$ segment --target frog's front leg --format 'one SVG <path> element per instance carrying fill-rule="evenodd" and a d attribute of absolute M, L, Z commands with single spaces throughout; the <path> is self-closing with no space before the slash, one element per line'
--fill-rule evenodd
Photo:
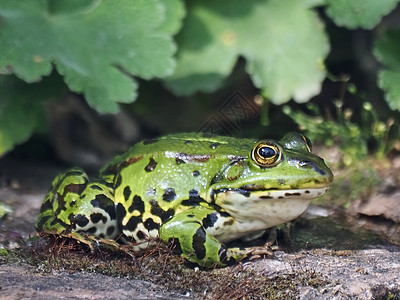
<path fill-rule="evenodd" d="M 119 233 L 117 223 L 117 219 L 113 197 L 113 190 L 111 184 L 103 181 L 96 181 L 90 182 L 88 177 L 80 168 L 72 168 L 58 175 L 53 182 L 43 202 L 35 227 L 39 233 L 50 234 L 56 234 L 61 236 L 70 237 L 88 245 L 93 250 L 94 241 L 94 236 L 100 238 L 113 239 L 117 237 Z"/>
<path fill-rule="evenodd" d="M 247 257 L 264 254 L 272 254 L 268 247 L 262 247 L 240 248 L 234 247 L 230 248 L 221 243 L 216 237 L 224 233 L 224 229 L 231 226 L 235 226 L 235 220 L 230 216 L 226 216 L 214 210 L 200 206 L 197 206 L 182 212 L 176 215 L 170 220 L 161 226 L 160 231 L 160 239 L 167 243 L 173 243 L 186 259 L 203 267 L 210 267 L 225 266 L 239 261 Z"/>

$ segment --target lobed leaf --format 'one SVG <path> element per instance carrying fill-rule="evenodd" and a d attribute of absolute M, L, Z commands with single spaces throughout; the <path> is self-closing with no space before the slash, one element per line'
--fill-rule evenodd
<path fill-rule="evenodd" d="M 323 62 L 329 50 L 329 44 L 322 24 L 310 6 L 320 1 L 311 1 L 275 0 L 265 1 L 253 0 L 249 1 L 231 0 L 228 5 L 225 1 L 198 0 L 191 1 L 183 29 L 177 37 L 179 48 L 177 59 L 177 67 L 173 75 L 166 78 L 166 84 L 175 94 L 185 95 L 194 93 L 198 91 L 208 92 L 213 91 L 222 85 L 224 79 L 229 75 L 239 56 L 243 56 L 247 62 L 247 70 L 256 86 L 276 104 L 284 103 L 292 98 L 299 102 L 303 102 L 319 92 L 321 83 L 325 76 Z"/>
<path fill-rule="evenodd" d="M 400 110 L 400 36 L 400 30 L 389 30 L 377 40 L 374 46 L 373 53 L 380 62 L 386 66 L 386 68 L 378 72 L 378 86 L 385 91 L 385 99 L 389 105 L 393 110 Z"/>
<path fill-rule="evenodd" d="M 400 71 L 400 30 L 389 30 L 383 34 L 376 42 L 374 46 L 373 52 L 377 59 L 383 64 L 391 68 L 396 69 Z"/>
<path fill-rule="evenodd" d="M 391 12 L 396 6 L 400 0 L 378 0 L 380 1 L 372 0 L 326 0 L 327 5 L 328 3 L 327 13 L 337 25 L 346 27 L 350 29 L 362 28 L 365 29 L 371 29 L 377 25 L 380 22 L 381 18 Z"/>
<path fill-rule="evenodd" d="M 173 57 L 175 46 L 171 35 L 179 29 L 183 7 L 179 0 L 170 1 L 160 0 L 139 0 L 133 1 L 125 0 L 113 1 L 109 0 L 85 1 L 80 3 L 75 0 L 71 2 L 64 0 L 58 2 L 42 0 L 20 0 L 16 1 L 0 0 L 0 70 L 7 73 L 13 73 L 27 82 L 34 82 L 49 74 L 54 65 L 72 91 L 85 94 L 88 103 L 101 112 L 116 112 L 118 108 L 117 102 L 132 102 L 136 97 L 137 84 L 131 75 L 147 79 L 169 75 L 174 70 L 175 64 Z"/>
<path fill-rule="evenodd" d="M 400 110 L 400 71 L 381 70 L 378 74 L 378 83 L 379 87 L 385 91 L 385 99 L 393 111 L 394 110 Z"/>
<path fill-rule="evenodd" d="M 6 76 L 2 75 L 0 78 L 0 88 L 1 92 L 0 97 L 0 157 L 12 149 L 15 145 L 26 141 L 36 129 L 40 122 L 44 122 L 44 108 L 43 103 L 59 95 L 66 88 L 60 85 L 57 77 L 55 80 L 54 76 L 48 77 L 40 83 L 28 84 L 20 80 L 13 76 Z M 45 88 L 50 85 L 52 88 Z"/>

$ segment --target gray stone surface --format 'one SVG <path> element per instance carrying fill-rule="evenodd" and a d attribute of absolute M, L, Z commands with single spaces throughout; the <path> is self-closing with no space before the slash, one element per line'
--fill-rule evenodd
<path fill-rule="evenodd" d="M 54 272 L 50 275 L 48 274 L 44 275 L 36 272 L 34 267 L 24 266 L 12 264 L 12 265 L 0 265 L 0 299 L 137 299 L 141 300 L 148 299 L 190 299 L 174 293 L 164 291 L 162 287 L 153 284 L 145 281 L 122 278 L 116 278 L 94 273 L 77 272 L 73 274 L 69 274 L 65 272 Z"/>
<path fill-rule="evenodd" d="M 392 251 L 388 249 L 367 249 L 369 250 L 345 251 L 319 250 L 304 251 L 294 254 L 288 254 L 281 252 L 276 253 L 277 259 L 273 265 L 267 260 L 259 261 L 248 265 L 246 267 L 263 273 L 268 272 L 271 276 L 277 273 L 310 271 L 314 271 L 320 274 L 322 278 L 326 278 L 329 283 L 318 288 L 304 286 L 298 287 L 300 299 L 388 299 L 389 293 L 397 297 L 392 299 L 400 299 L 400 252 L 397 248 Z"/>

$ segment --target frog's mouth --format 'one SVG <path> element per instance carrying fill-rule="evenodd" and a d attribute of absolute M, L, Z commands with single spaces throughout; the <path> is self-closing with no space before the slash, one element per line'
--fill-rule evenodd
<path fill-rule="evenodd" d="M 247 232 L 269 228 L 292 220 L 303 214 L 308 207 L 312 199 L 325 193 L 329 187 L 322 187 L 320 188 L 290 189 L 284 190 L 259 190 L 229 189 L 223 189 L 213 190 L 212 198 L 216 204 L 236 219 L 236 230 L 244 234 Z"/>
<path fill-rule="evenodd" d="M 219 194 L 223 194 L 227 193 L 231 195 L 232 194 L 239 194 L 247 198 L 257 196 L 257 198 L 269 200 L 267 199 L 312 199 L 320 196 L 324 194 L 328 189 L 328 187 L 323 187 L 321 188 L 316 188 L 294 189 L 290 189 L 276 190 L 274 189 L 258 190 L 242 188 L 223 188 L 212 190 L 211 198 L 215 201 Z"/>

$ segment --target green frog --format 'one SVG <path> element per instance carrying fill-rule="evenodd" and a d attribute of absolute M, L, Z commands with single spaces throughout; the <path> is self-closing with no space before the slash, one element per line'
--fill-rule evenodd
<path fill-rule="evenodd" d="M 100 240 L 132 245 L 134 251 L 141 251 L 152 247 L 160 240 L 166 243 L 172 243 L 177 251 L 190 261 L 204 267 L 224 266 L 263 253 L 267 247 L 227 247 L 226 243 L 241 238 L 246 238 L 257 232 L 295 219 L 307 209 L 311 199 L 324 194 L 333 180 L 333 174 L 321 158 L 311 153 L 311 141 L 300 133 L 288 133 L 279 142 L 271 139 L 258 140 L 218 136 L 202 133 L 176 134 L 142 141 L 104 166 L 96 179 L 91 179 L 79 168 L 69 169 L 56 177 L 44 200 L 35 226 L 38 232 L 68 236 L 88 244 Z"/>

